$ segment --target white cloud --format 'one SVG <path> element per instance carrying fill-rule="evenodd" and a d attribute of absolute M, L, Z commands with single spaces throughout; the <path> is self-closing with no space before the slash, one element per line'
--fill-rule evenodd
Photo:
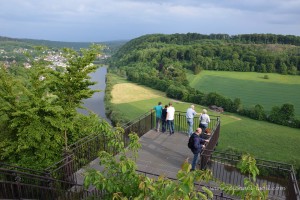
<path fill-rule="evenodd" d="M 10 0 L 8 1 L 1 1 L 0 8 L 0 22 L 1 24 L 0 35 L 12 37 L 24 37 L 41 39 L 60 40 L 72 40 L 85 41 L 89 40 L 98 41 L 118 39 L 130 39 L 144 34 L 159 33 L 189 32 L 210 33 L 227 33 L 231 34 L 246 33 L 264 33 L 289 34 L 300 35 L 300 0 L 294 0 L 207 0 L 152 0 L 148 1 L 142 0 L 41 0 Z"/>

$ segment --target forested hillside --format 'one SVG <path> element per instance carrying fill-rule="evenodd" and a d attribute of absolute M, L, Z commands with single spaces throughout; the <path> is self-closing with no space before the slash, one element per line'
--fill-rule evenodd
<path fill-rule="evenodd" d="M 127 41 L 124 40 L 116 41 L 92 42 L 74 42 L 52 41 L 46 40 L 28 39 L 24 39 L 12 38 L 0 36 L 0 49 L 7 51 L 13 50 L 15 48 L 22 48 L 31 49 L 35 46 L 46 46 L 50 48 L 58 49 L 65 48 L 71 48 L 77 50 L 81 49 L 82 48 L 88 48 L 90 45 L 95 44 L 99 44 L 104 45 L 107 47 L 102 51 L 107 54 L 112 54 L 116 52 L 119 48 L 127 42 Z"/>
<path fill-rule="evenodd" d="M 148 35 L 132 40 L 122 47 L 115 57 L 118 62 L 114 65 L 119 66 L 129 65 L 133 63 L 148 63 L 148 66 L 156 68 L 168 66 L 170 63 L 179 65 L 184 68 L 190 69 L 197 73 L 202 69 L 229 71 L 245 71 L 268 72 L 276 72 L 284 74 L 297 74 L 300 68 L 300 37 L 294 36 L 268 35 L 259 34 L 234 36 L 222 35 L 179 34 L 169 35 L 161 35 Z"/>
<path fill-rule="evenodd" d="M 169 97 L 205 105 L 216 105 L 223 106 L 227 112 L 235 112 L 260 120 L 266 120 L 271 122 L 294 127 L 300 127 L 300 121 L 294 118 L 294 106 L 288 103 L 281 106 L 274 107 L 270 113 L 266 113 L 261 105 L 257 105 L 253 108 L 241 108 L 242 103 L 239 98 L 231 99 L 222 96 L 216 93 L 205 94 L 190 87 L 186 75 L 186 70 L 191 70 L 195 75 L 204 70 L 232 71 L 251 72 L 275 73 L 295 75 L 299 75 L 300 67 L 300 36 L 265 34 L 250 34 L 230 36 L 226 34 L 217 34 L 205 35 L 193 33 L 187 34 L 179 34 L 165 35 L 161 34 L 147 35 L 134 39 L 124 45 L 112 58 L 110 66 L 112 70 L 121 75 L 126 75 L 129 80 L 143 84 L 166 92 Z"/>

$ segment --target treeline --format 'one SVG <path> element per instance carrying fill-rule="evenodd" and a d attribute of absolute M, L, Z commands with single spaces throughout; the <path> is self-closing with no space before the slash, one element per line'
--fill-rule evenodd
<path fill-rule="evenodd" d="M 186 70 L 192 70 L 196 74 L 200 72 L 204 69 L 211 70 L 242 71 L 271 72 L 278 72 L 284 74 L 298 74 L 300 67 L 300 47 L 290 45 L 268 44 L 246 44 L 255 39 L 252 39 L 260 34 L 246 35 L 232 37 L 221 39 L 198 39 L 206 35 L 194 34 L 188 34 L 160 35 L 147 35 L 133 40 L 124 45 L 112 58 L 110 65 L 110 70 L 114 71 L 120 75 L 125 76 L 131 81 L 146 85 L 155 89 L 166 92 L 168 97 L 203 105 L 216 105 L 224 107 L 226 111 L 240 114 L 258 120 L 264 120 L 283 125 L 300 128 L 300 121 L 294 118 L 294 106 L 290 104 L 285 104 L 280 107 L 273 107 L 271 112 L 266 112 L 260 104 L 252 108 L 244 108 L 239 98 L 232 100 L 216 93 L 211 93 L 205 94 L 190 87 L 186 75 Z M 264 35 L 270 42 L 274 35 Z M 244 42 L 238 43 L 236 38 L 243 38 Z M 175 44 L 176 37 L 177 41 L 181 41 L 183 45 Z M 289 112 L 284 112 L 285 108 L 289 108 Z M 221 37 L 221 35 L 214 35 L 215 38 Z"/>
<path fill-rule="evenodd" d="M 12 38 L 0 36 L 0 49 L 3 49 L 9 51 L 13 50 L 15 48 L 20 48 L 33 49 L 34 46 L 44 46 L 57 50 L 63 48 L 70 48 L 75 50 L 79 50 L 83 48 L 87 48 L 93 44 L 104 45 L 103 53 L 108 54 L 110 55 L 114 53 L 123 45 L 128 41 L 124 40 L 115 41 L 95 42 L 74 42 L 52 41 L 48 40 L 28 39 L 24 39 Z"/>
<path fill-rule="evenodd" d="M 169 43 L 176 44 L 188 44 L 198 40 L 222 40 L 230 42 L 242 43 L 246 43 L 251 44 L 249 43 L 260 44 L 286 44 L 299 46 L 300 44 L 300 38 L 299 36 L 291 35 L 287 35 L 265 34 L 242 34 L 238 35 L 218 34 L 210 34 L 210 35 L 194 33 L 189 33 L 185 34 L 176 34 L 166 35 L 162 34 L 158 35 L 150 35 L 151 36 L 159 36 L 157 37 L 148 37 L 149 35 L 145 35 L 147 42 L 161 42 L 171 44 Z"/>
<path fill-rule="evenodd" d="M 123 66 L 140 63 L 156 68 L 160 66 L 167 67 L 174 64 L 179 65 L 184 68 L 192 70 L 195 74 L 199 73 L 202 69 L 224 71 L 232 71 L 253 72 L 290 74 L 295 75 L 299 74 L 300 68 L 300 47 L 286 43 L 274 43 L 270 44 L 250 42 L 252 39 L 243 35 L 241 43 L 234 39 L 230 40 L 206 39 L 201 40 L 196 37 L 183 37 L 182 34 L 177 34 L 173 35 L 153 35 L 143 36 L 133 40 L 124 45 L 115 55 L 117 61 L 113 65 Z M 293 36 L 299 40 L 300 37 Z M 268 41 L 272 39 L 271 35 Z M 177 36 L 180 39 L 176 40 Z"/>
<path fill-rule="evenodd" d="M 208 93 L 204 93 L 188 86 L 185 82 L 181 82 L 177 79 L 161 79 L 159 75 L 154 76 L 153 69 L 145 67 L 147 68 L 137 68 L 126 71 L 127 79 L 134 82 L 145 85 L 152 88 L 166 92 L 166 95 L 171 98 L 184 101 L 207 106 L 214 105 L 222 106 L 226 111 L 239 114 L 254 119 L 263 121 L 267 121 L 278 124 L 296 128 L 300 128 L 300 120 L 295 118 L 295 110 L 293 104 L 284 104 L 280 106 L 274 106 L 270 112 L 265 111 L 262 105 L 258 104 L 253 107 L 247 108 L 243 107 L 240 98 L 231 99 L 214 92 Z M 124 71 L 119 69 L 112 70 L 120 75 L 124 75 Z"/>

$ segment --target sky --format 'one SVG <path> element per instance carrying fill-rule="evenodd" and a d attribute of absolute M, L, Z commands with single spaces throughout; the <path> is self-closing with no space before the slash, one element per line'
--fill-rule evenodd
<path fill-rule="evenodd" d="M 120 40 L 130 40 L 146 34 L 162 33 L 162 34 L 185 33 L 216 34 L 219 33 L 232 35 L 258 33 L 267 33 L 287 35 L 295 35 L 300 36 L 300 0 L 0 0 L 0 36 L 16 38 L 41 39 L 55 41 L 78 42 L 100 42 Z"/>

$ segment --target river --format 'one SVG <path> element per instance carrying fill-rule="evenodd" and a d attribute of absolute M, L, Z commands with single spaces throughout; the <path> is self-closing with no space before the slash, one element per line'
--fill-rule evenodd
<path fill-rule="evenodd" d="M 96 81 L 98 83 L 94 85 L 89 88 L 96 90 L 101 90 L 100 92 L 96 92 L 92 97 L 83 101 L 84 102 L 84 106 L 95 113 L 100 117 L 104 119 L 110 123 L 110 120 L 106 117 L 105 112 L 104 98 L 105 92 L 106 83 L 105 82 L 105 77 L 107 73 L 107 67 L 103 66 L 101 66 L 97 71 L 91 74 L 90 73 L 91 79 L 92 81 Z M 80 112 L 84 114 L 88 114 L 89 113 L 85 110 L 79 109 L 79 113 Z"/>

